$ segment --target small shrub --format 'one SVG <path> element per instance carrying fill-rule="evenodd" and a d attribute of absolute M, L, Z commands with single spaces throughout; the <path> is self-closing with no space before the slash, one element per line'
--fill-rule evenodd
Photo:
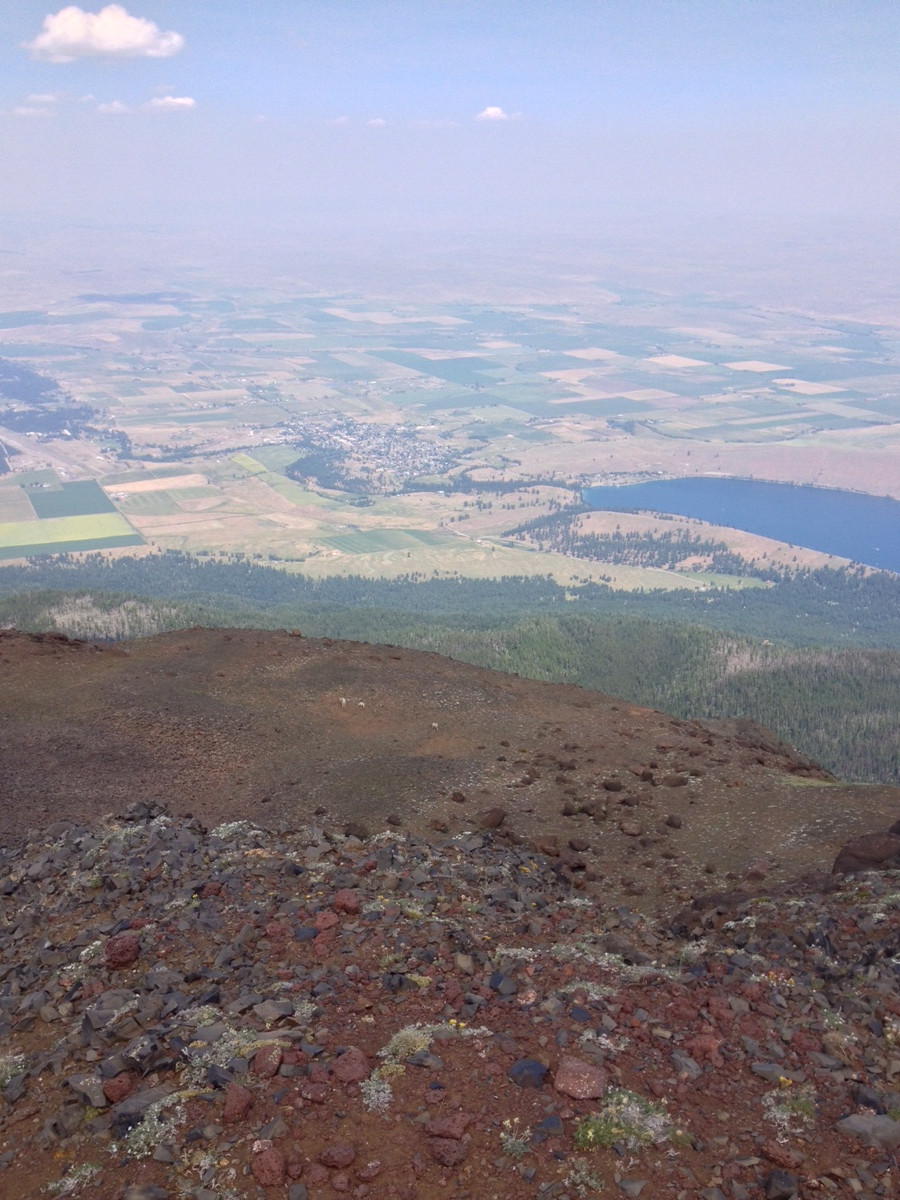
<path fill-rule="evenodd" d="M 360 1082 L 359 1086 L 364 1106 L 368 1111 L 385 1115 L 393 1099 L 393 1090 L 390 1081 L 375 1071 L 366 1079 Z"/>
<path fill-rule="evenodd" d="M 591 1168 L 587 1160 L 583 1158 L 577 1158 L 572 1161 L 571 1168 L 564 1181 L 564 1186 L 572 1191 L 579 1197 L 585 1200 L 593 1194 L 600 1192 L 603 1188 L 603 1180 L 597 1172 Z"/>
<path fill-rule="evenodd" d="M 4 1088 L 10 1083 L 12 1079 L 21 1074 L 25 1071 L 26 1064 L 25 1055 L 8 1055 L 0 1057 L 0 1089 Z"/>
<path fill-rule="evenodd" d="M 672 1134 L 681 1132 L 674 1129 L 665 1106 L 626 1089 L 615 1088 L 607 1091 L 602 1108 L 599 1112 L 583 1118 L 574 1129 L 575 1146 L 581 1150 L 608 1148 L 620 1143 L 629 1149 L 660 1143 L 670 1138 Z"/>
<path fill-rule="evenodd" d="M 516 1161 L 524 1157 L 531 1150 L 528 1141 L 521 1136 L 519 1118 L 508 1119 L 503 1120 L 503 1126 L 500 1133 L 500 1140 L 501 1148 L 506 1155 Z"/>
<path fill-rule="evenodd" d="M 392 1061 L 401 1061 L 421 1051 L 429 1049 L 434 1035 L 435 1026 L 423 1026 L 409 1025 L 397 1031 L 379 1053 L 379 1056 Z"/>
<path fill-rule="evenodd" d="M 74 1166 L 60 1179 L 47 1184 L 43 1190 L 52 1195 L 59 1196 L 71 1195 L 84 1185 L 88 1183 L 101 1173 L 101 1166 L 94 1164 L 87 1163 Z"/>

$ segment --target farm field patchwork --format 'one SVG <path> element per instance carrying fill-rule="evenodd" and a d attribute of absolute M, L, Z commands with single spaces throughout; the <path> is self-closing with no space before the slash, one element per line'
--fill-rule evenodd
<path fill-rule="evenodd" d="M 523 521 L 575 503 L 584 485 L 725 473 L 845 488 L 863 486 L 900 497 L 900 335 L 888 324 L 798 318 L 787 314 L 569 277 L 542 285 L 561 294 L 558 302 L 507 295 L 502 303 L 407 298 L 396 304 L 362 295 L 305 294 L 289 284 L 248 290 L 215 283 L 211 275 L 203 286 L 51 295 L 42 310 L 32 296 L 6 302 L 0 359 L 53 384 L 67 406 L 87 406 L 80 426 L 32 430 L 22 395 L 0 392 L 0 440 L 12 451 L 10 476 L 0 476 L 0 542 L 5 558 L 24 547 L 88 548 L 119 538 L 197 552 L 255 555 L 322 573 L 553 573 L 557 578 L 602 577 L 616 586 L 713 586 L 722 576 L 605 564 L 515 546 L 505 534 Z M 739 532 L 721 535 L 742 546 Z"/>

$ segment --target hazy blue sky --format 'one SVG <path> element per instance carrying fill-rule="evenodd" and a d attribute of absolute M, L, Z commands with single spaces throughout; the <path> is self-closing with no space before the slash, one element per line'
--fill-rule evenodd
<path fill-rule="evenodd" d="M 900 170 L 900 2 L 891 0 L 129 0 L 123 5 L 56 6 L 46 0 L 2 0 L 0 7 L 0 212 L 35 211 L 93 220 L 260 220 L 266 223 L 352 220 L 377 226 L 435 224 L 518 228 L 588 227 L 612 213 L 651 209 L 891 215 L 896 210 Z"/>

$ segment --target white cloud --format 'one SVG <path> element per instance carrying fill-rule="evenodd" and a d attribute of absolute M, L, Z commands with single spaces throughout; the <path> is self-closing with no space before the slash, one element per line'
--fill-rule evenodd
<path fill-rule="evenodd" d="M 510 114 L 507 114 L 500 106 L 488 106 L 475 116 L 475 120 L 482 121 L 505 121 L 511 119 Z"/>
<path fill-rule="evenodd" d="M 56 103 L 58 98 L 55 94 L 45 93 L 40 94 L 33 94 L 26 97 L 26 103 L 32 105 L 50 105 Z"/>
<path fill-rule="evenodd" d="M 366 125 L 369 127 L 383 127 L 387 125 L 387 121 L 382 118 L 374 118 L 366 121 Z"/>
<path fill-rule="evenodd" d="M 193 97 L 177 97 L 168 95 L 154 98 L 144 104 L 143 108 L 156 111 L 187 111 L 193 109 L 197 103 Z"/>
<path fill-rule="evenodd" d="M 83 57 L 141 57 L 166 58 L 178 53 L 183 47 L 185 38 L 173 31 L 164 32 L 152 21 L 130 15 L 122 5 L 113 2 L 96 13 L 86 12 L 76 5 L 70 5 L 44 18 L 42 30 L 33 41 L 24 44 L 34 57 L 57 63 L 67 63 Z"/>
<path fill-rule="evenodd" d="M 103 114 L 126 114 L 132 111 L 129 106 L 118 100 L 110 102 L 100 103 L 97 107 L 96 112 Z"/>
<path fill-rule="evenodd" d="M 50 109 L 45 106 L 17 105 L 12 110 L 12 115 L 19 117 L 46 117 L 52 115 Z"/>

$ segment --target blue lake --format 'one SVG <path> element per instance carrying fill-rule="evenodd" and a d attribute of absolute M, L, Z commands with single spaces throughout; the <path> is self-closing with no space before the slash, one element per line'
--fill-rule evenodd
<path fill-rule="evenodd" d="M 691 478 L 666 481 L 656 481 L 620 487 L 605 486 L 584 489 L 584 501 L 596 510 L 628 511 L 647 510 L 686 516 L 763 535 L 784 542 L 848 558 L 856 562 L 900 573 L 900 501 L 833 489 L 728 478 Z"/>

